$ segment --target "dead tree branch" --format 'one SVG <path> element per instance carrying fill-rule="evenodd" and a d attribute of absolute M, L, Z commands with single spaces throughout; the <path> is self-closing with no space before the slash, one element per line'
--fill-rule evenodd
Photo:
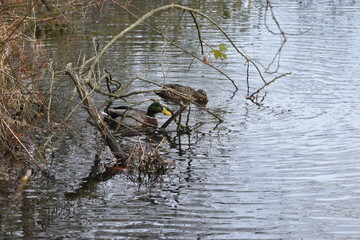
<path fill-rule="evenodd" d="M 221 31 L 237 50 L 239 52 L 248 59 L 235 45 L 230 38 L 211 18 L 206 15 L 195 9 L 179 5 L 173 4 L 160 7 L 146 14 L 141 17 L 139 17 L 129 10 L 115 1 L 112 1 L 113 3 L 121 8 L 133 16 L 138 19 L 135 23 L 131 25 L 116 36 L 105 46 L 103 50 L 111 45 L 117 40 L 126 34 L 130 30 L 136 26 L 142 23 L 150 28 L 164 38 L 165 41 L 174 46 L 194 58 L 212 68 L 217 71 L 222 75 L 226 77 L 234 86 L 237 92 L 238 91 L 238 87 L 235 82 L 235 81 L 222 71 L 209 63 L 203 62 L 203 59 L 191 53 L 166 37 L 163 33 L 154 27 L 145 22 L 146 19 L 152 17 L 155 13 L 169 9 L 177 9 L 184 10 L 190 12 L 195 16 L 194 13 L 195 13 L 205 18 L 218 28 Z M 94 57 L 93 58 L 84 63 L 84 65 L 90 64 L 92 61 L 98 61 L 98 58 Z M 255 64 L 250 58 L 249 60 L 254 64 Z M 263 80 L 260 70 L 259 72 L 259 73 Z M 101 51 L 99 54 L 103 54 Z M 95 64 L 92 62 L 92 66 Z"/>
<path fill-rule="evenodd" d="M 93 104 L 88 92 L 86 89 L 85 85 L 80 77 L 74 72 L 72 68 L 68 65 L 66 70 L 66 74 L 71 78 L 75 85 L 79 96 L 85 109 L 93 120 L 97 128 L 101 134 L 105 142 L 109 147 L 116 158 L 124 164 L 127 157 L 125 153 L 117 143 L 114 137 L 104 122 L 102 118 L 96 108 Z"/>

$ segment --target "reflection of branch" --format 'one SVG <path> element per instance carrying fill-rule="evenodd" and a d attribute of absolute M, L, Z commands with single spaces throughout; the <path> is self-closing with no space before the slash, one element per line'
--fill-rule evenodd
<path fill-rule="evenodd" d="M 271 1 L 272 0 L 267 0 L 266 3 L 264 18 L 264 24 L 266 28 L 271 34 L 276 35 L 281 35 L 282 39 L 281 44 L 279 48 L 274 56 L 272 60 L 268 65 L 267 67 L 263 66 L 264 67 L 266 72 L 271 73 L 275 73 L 279 70 L 280 66 L 281 53 L 285 44 L 287 41 L 287 35 L 297 35 L 302 34 L 311 30 L 312 29 L 308 29 L 308 30 L 303 32 L 301 31 L 297 34 L 295 34 L 285 33 L 282 29 L 280 24 L 275 15 Z M 277 33 L 271 30 L 267 23 L 267 14 L 270 9 L 271 16 L 276 25 L 277 28 L 279 32 Z M 277 66 L 275 70 L 271 72 L 269 72 L 270 67 L 273 65 L 276 60 L 277 58 Z"/>
<path fill-rule="evenodd" d="M 84 197 L 88 195 L 93 192 L 97 185 L 100 183 L 108 180 L 114 176 L 123 172 L 126 168 L 124 167 L 115 165 L 111 167 L 106 167 L 105 171 L 101 171 L 100 168 L 100 159 L 96 158 L 92 167 L 87 177 L 83 178 L 81 182 L 80 187 L 78 188 L 73 192 L 66 192 L 64 196 L 68 199 L 73 200 L 80 197 Z"/>
<path fill-rule="evenodd" d="M 295 34 L 285 33 L 282 29 L 280 24 L 275 15 L 272 4 L 270 0 L 267 0 L 266 3 L 264 18 L 264 22 L 265 26 L 268 31 L 269 32 L 274 35 L 281 35 L 282 39 L 281 44 L 279 48 L 274 56 L 272 60 L 267 67 L 264 67 L 266 72 L 271 73 L 276 73 L 280 67 L 280 64 L 281 52 L 284 46 L 287 41 L 287 35 L 297 35 L 302 34 L 312 29 L 302 32 L 301 31 L 297 34 Z M 267 23 L 267 13 L 270 9 L 271 16 L 276 25 L 277 28 L 279 32 L 277 33 L 271 30 Z M 268 72 L 270 68 L 274 63 L 277 58 L 277 66 L 275 70 L 271 72 Z"/>
<path fill-rule="evenodd" d="M 168 38 L 161 32 L 154 27 L 145 22 L 142 24 L 144 24 L 150 28 L 164 38 L 165 41 L 181 50 L 192 57 L 212 68 L 217 71 L 231 81 L 231 82 L 234 86 L 237 92 L 238 88 L 236 84 L 235 81 L 226 74 L 219 69 L 212 65 L 202 61 L 204 60 L 200 58 L 194 54 L 191 53 L 174 42 L 173 42 Z M 206 15 L 194 9 L 178 5 L 172 4 L 173 5 L 163 6 L 167 8 L 165 8 L 161 10 L 165 10 L 171 6 L 171 8 L 176 8 L 183 9 L 183 10 L 191 12 L 192 14 L 195 13 L 204 17 L 205 18 L 218 28 L 227 38 L 237 50 L 239 52 L 247 59 L 249 59 L 242 53 L 241 53 L 232 41 L 220 27 L 210 18 Z M 137 23 L 138 22 L 146 16 L 147 14 L 140 18 L 137 16 L 132 12 L 118 3 L 114 1 L 112 1 L 113 3 L 126 11 L 133 16 L 138 19 Z M 263 78 L 259 69 L 257 68 L 260 75 L 262 79 L 264 79 Z M 256 64 L 250 60 L 254 65 Z M 158 7 L 157 11 L 160 11 Z M 150 14 L 149 17 L 151 16 Z"/>
<path fill-rule="evenodd" d="M 272 72 L 270 73 L 276 73 L 278 70 L 280 66 L 280 64 L 281 52 L 284 46 L 287 41 L 287 38 L 285 33 L 282 29 L 277 19 L 273 10 L 273 7 L 270 0 L 267 0 L 265 10 L 264 19 L 264 23 L 267 30 L 271 33 L 275 35 L 281 35 L 282 37 L 282 41 L 280 46 L 278 50 L 274 56 L 272 60 L 269 64 L 265 69 L 267 72 L 271 66 L 275 61 L 277 59 L 278 59 L 277 64 L 277 68 Z M 276 33 L 271 30 L 267 24 L 267 13 L 270 8 L 270 10 L 272 18 L 276 25 L 278 30 L 279 30 L 279 33 Z"/>
<path fill-rule="evenodd" d="M 273 10 L 273 7 L 270 0 L 267 0 L 265 10 L 264 20 L 265 24 L 266 27 L 269 32 L 275 35 L 278 35 L 281 34 L 285 40 L 286 38 L 285 32 L 282 29 L 277 19 Z M 280 33 L 276 33 L 271 30 L 267 24 L 267 12 L 270 7 L 270 9 L 271 15 Z"/>
<path fill-rule="evenodd" d="M 91 64 L 90 66 L 90 70 L 88 74 L 88 77 L 90 80 L 91 76 L 92 70 L 100 59 L 104 54 L 115 42 L 137 26 L 144 22 L 147 19 L 153 15 L 158 12 L 168 10 L 166 9 L 177 8 L 187 10 L 195 10 L 190 8 L 185 7 L 178 5 L 172 4 L 170 5 L 166 5 L 153 10 L 147 13 L 140 18 L 135 22 L 111 39 L 97 55 L 89 59 L 82 64 L 81 68 L 85 68 L 86 65 Z M 124 9 L 128 11 L 125 7 L 118 4 L 117 5 Z M 115 1 L 112 2 L 116 3 Z"/>

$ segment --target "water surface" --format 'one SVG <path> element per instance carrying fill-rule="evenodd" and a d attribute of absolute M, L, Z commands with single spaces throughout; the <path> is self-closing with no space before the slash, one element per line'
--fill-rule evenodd
<path fill-rule="evenodd" d="M 52 145 L 61 150 L 48 157 L 51 177 L 37 175 L 19 199 L 1 204 L 1 238 L 37 239 L 298 239 L 360 239 L 360 170 L 359 105 L 360 76 L 359 59 L 360 53 L 359 16 L 360 4 L 356 1 L 273 1 L 274 10 L 283 30 L 287 33 L 288 41 L 283 48 L 278 74 L 293 72 L 288 76 L 280 79 L 266 89 L 266 96 L 262 104 L 255 104 L 245 99 L 246 91 L 246 70 L 243 59 L 235 52 L 221 35 L 203 19 L 199 20 L 205 41 L 214 46 L 224 42 L 228 48 L 226 61 L 211 59 L 212 63 L 235 80 L 240 89 L 234 96 L 234 87 L 224 76 L 200 63 L 195 63 L 188 69 L 192 58 L 167 45 L 162 64 L 158 64 L 164 43 L 162 38 L 144 26 L 137 28 L 114 46 L 102 62 L 117 80 L 125 81 L 135 75 L 143 68 L 150 67 L 144 77 L 162 83 L 181 83 L 206 90 L 210 100 L 207 107 L 222 117 L 225 121 L 218 125 L 218 120 L 198 109 L 193 109 L 191 123 L 204 122 L 203 126 L 190 135 L 171 134 L 161 150 L 162 155 L 166 160 L 175 162 L 175 166 L 164 177 L 164 181 L 151 188 L 137 186 L 123 174 L 119 174 L 106 181 L 83 186 L 82 179 L 88 176 L 94 163 L 97 151 L 94 147 L 101 141 L 95 130 L 86 120 L 86 113 L 80 110 L 70 122 L 81 138 L 66 134 L 53 138 Z M 233 1 L 225 4 L 212 1 L 184 4 L 201 10 L 214 18 L 236 43 L 244 49 L 249 56 L 265 65 L 269 64 L 281 43 L 280 36 L 269 33 L 264 26 L 265 4 L 257 1 Z M 91 37 L 96 35 L 103 43 L 136 20 L 112 7 L 101 13 L 90 11 L 84 21 L 74 42 L 63 43 L 75 36 L 64 36 L 48 41 L 49 52 L 56 58 L 59 66 L 78 59 L 73 46 L 84 52 L 92 53 Z M 197 47 L 197 36 L 191 17 L 185 16 L 182 24 L 175 23 L 175 27 L 169 27 L 167 34 L 192 51 Z M 261 87 L 262 83 L 252 68 L 250 80 L 252 90 Z M 148 1 L 141 12 L 161 5 L 158 1 Z M 148 83 L 136 81 L 132 90 L 148 88 Z M 72 86 L 64 81 L 64 94 L 71 94 Z M 276 27 L 268 14 L 268 26 L 276 32 Z M 146 108 L 147 104 L 132 98 L 131 103 L 140 103 L 139 108 Z M 80 188 L 82 193 L 70 198 L 68 193 L 76 193 Z M 268 81 L 277 75 L 263 74 Z M 170 19 L 170 23 L 179 21 L 177 16 Z M 160 116 L 159 121 L 164 122 L 166 117 Z M 169 16 L 165 12 L 157 18 Z M 155 97 L 150 94 L 143 98 Z"/>

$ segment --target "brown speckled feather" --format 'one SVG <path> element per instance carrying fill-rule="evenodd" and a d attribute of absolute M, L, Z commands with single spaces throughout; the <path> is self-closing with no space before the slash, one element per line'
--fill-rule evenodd
<path fill-rule="evenodd" d="M 207 104 L 208 100 L 205 91 L 200 89 L 196 90 L 190 87 L 177 84 L 164 84 L 162 88 L 154 92 L 166 101 L 172 102 L 178 104 L 182 101 L 184 104 L 188 104 L 191 101 L 195 102 L 203 106 Z"/>

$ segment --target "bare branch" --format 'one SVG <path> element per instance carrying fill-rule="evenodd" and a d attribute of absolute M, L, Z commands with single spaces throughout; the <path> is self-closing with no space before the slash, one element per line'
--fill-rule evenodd
<path fill-rule="evenodd" d="M 67 66 L 66 73 L 73 81 L 77 89 L 80 98 L 84 107 L 93 120 L 95 124 L 102 136 L 104 140 L 111 150 L 116 158 L 122 163 L 124 163 L 126 156 L 125 152 L 120 148 L 115 139 L 104 122 L 98 111 L 93 104 L 88 92 L 87 91 L 83 82 L 70 66 Z"/>
<path fill-rule="evenodd" d="M 190 11 L 190 13 L 194 21 L 198 34 L 199 41 L 201 48 L 201 52 L 203 56 L 204 54 L 204 50 L 202 41 L 201 34 L 197 21 L 192 11 Z"/>
<path fill-rule="evenodd" d="M 222 71 L 214 66 L 210 64 L 205 62 L 199 57 L 183 48 L 179 45 L 173 42 L 168 38 L 161 32 L 154 27 L 144 22 L 144 24 L 150 28 L 164 38 L 165 41 L 174 46 L 201 62 L 207 65 L 217 71 L 231 81 L 231 82 L 234 86 L 236 90 L 235 92 L 238 91 L 238 88 L 235 82 L 235 81 Z M 161 11 L 165 10 L 169 8 L 177 8 L 201 15 L 207 19 L 219 29 L 221 29 L 221 31 L 231 42 L 231 40 L 221 28 L 212 20 L 204 14 L 197 10 L 190 8 L 178 5 L 172 4 L 173 5 L 169 5 L 153 10 L 154 11 Z M 142 17 L 140 18 L 126 8 L 125 8 L 116 2 L 112 1 L 113 3 L 126 11 L 139 20 L 135 22 L 137 23 L 141 20 L 142 23 L 145 19 L 143 20 L 145 16 L 149 17 L 153 15 L 146 14 Z M 231 44 L 240 52 L 236 47 L 234 43 Z M 263 80 L 263 78 L 260 72 L 259 72 L 262 78 Z"/>
<path fill-rule="evenodd" d="M 278 79 L 291 74 L 291 72 L 289 72 L 278 76 L 274 78 L 268 82 L 264 84 L 264 85 L 254 92 L 247 98 L 252 99 L 253 99 L 256 94 L 257 94 L 266 87 L 277 80 Z"/>

